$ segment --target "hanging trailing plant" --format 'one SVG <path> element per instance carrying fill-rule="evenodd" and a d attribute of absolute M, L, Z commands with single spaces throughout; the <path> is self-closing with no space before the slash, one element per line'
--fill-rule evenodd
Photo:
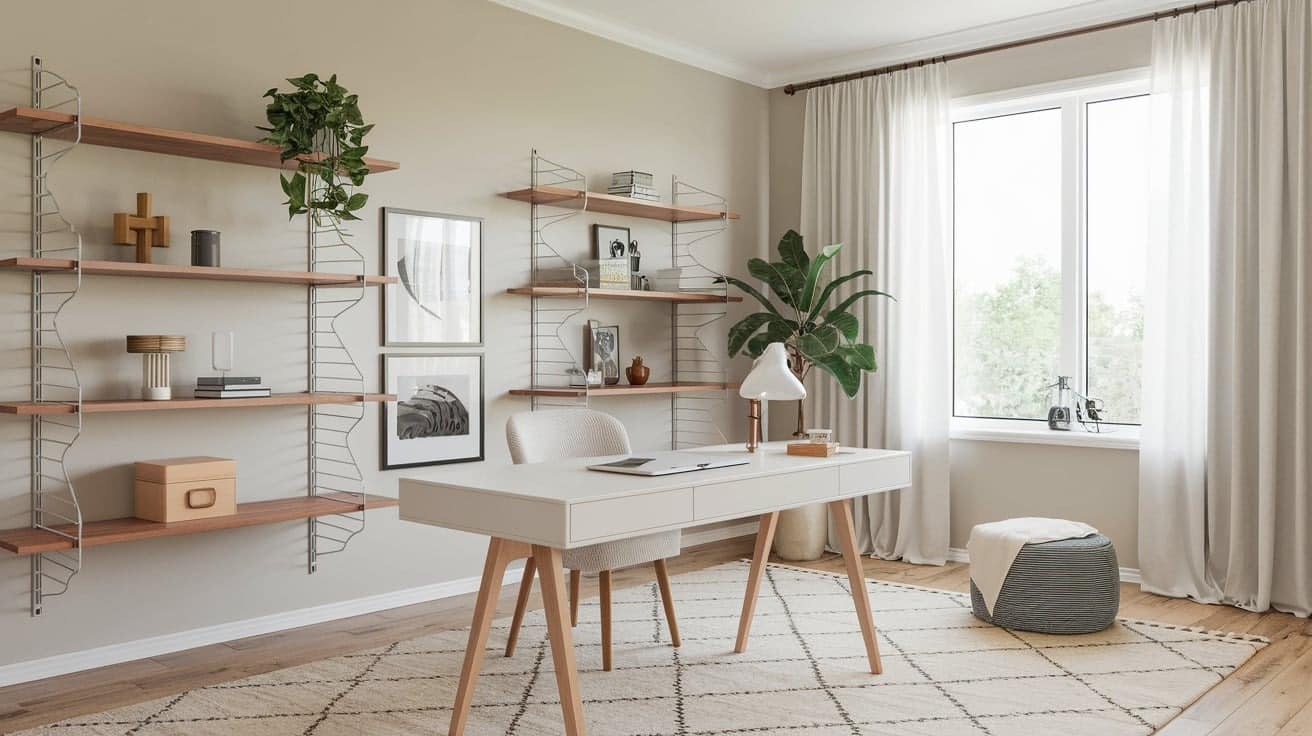
<path fill-rule="evenodd" d="M 283 191 L 287 196 L 289 218 L 312 210 L 335 220 L 360 220 L 355 213 L 367 204 L 368 195 L 352 190 L 362 184 L 369 171 L 363 159 L 369 148 L 362 142 L 374 125 L 364 123 L 358 104 L 358 97 L 337 83 L 336 74 L 323 81 L 314 73 L 286 80 L 296 88 L 289 93 L 270 88 L 263 96 L 271 99 L 265 110 L 270 126 L 258 128 L 268 134 L 260 141 L 281 147 L 281 161 L 298 160 L 297 170 L 291 175 L 279 175 Z"/>

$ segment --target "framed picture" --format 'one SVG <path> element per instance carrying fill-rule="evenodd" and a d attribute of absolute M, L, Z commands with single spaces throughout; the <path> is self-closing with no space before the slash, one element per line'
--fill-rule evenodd
<path fill-rule="evenodd" d="M 593 256 L 598 259 L 618 258 L 626 255 L 630 238 L 630 228 L 596 224 L 592 224 Z"/>
<path fill-rule="evenodd" d="M 397 400 L 383 404 L 381 455 L 382 470 L 452 463 L 480 461 L 484 459 L 484 407 L 483 356 L 474 354 L 427 355 L 405 354 L 382 355 L 386 392 L 396 394 Z"/>
<path fill-rule="evenodd" d="M 382 211 L 383 274 L 398 278 L 398 283 L 384 285 L 383 326 L 384 346 L 476 346 L 482 344 L 482 303 L 481 218 L 459 216 L 384 207 Z"/>
<path fill-rule="evenodd" d="M 620 374 L 619 343 L 619 325 L 601 326 L 596 320 L 590 320 L 585 324 L 584 349 L 585 371 L 594 369 L 599 370 L 606 385 L 614 385 L 618 383 Z"/>

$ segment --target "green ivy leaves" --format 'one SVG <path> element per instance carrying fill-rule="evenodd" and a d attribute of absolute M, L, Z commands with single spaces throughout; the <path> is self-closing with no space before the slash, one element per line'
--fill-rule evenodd
<path fill-rule="evenodd" d="M 854 397 L 859 390 L 863 373 L 877 369 L 873 346 L 859 341 L 861 326 L 858 317 L 848 311 L 865 297 L 876 296 L 892 299 L 888 293 L 873 289 L 857 290 L 830 309 L 827 304 L 842 285 L 873 274 L 865 269 L 830 279 L 820 287 L 829 265 L 842 248 L 841 244 L 825 245 L 813 259 L 805 250 L 801 235 L 790 229 L 778 243 L 779 261 L 769 262 L 755 257 L 748 262 L 748 273 L 766 284 L 784 308 L 780 308 L 753 286 L 729 276 L 727 282 L 756 299 L 766 310 L 748 315 L 731 327 L 728 336 L 729 356 L 744 352 L 755 359 L 770 343 L 783 341 L 803 374 L 814 364 L 835 378 L 847 396 Z M 791 311 L 795 319 L 784 316 Z"/>
<path fill-rule="evenodd" d="M 364 160 L 369 149 L 362 141 L 374 126 L 364 124 L 357 97 L 337 83 L 336 74 L 324 81 L 314 73 L 286 80 L 296 89 L 285 93 L 271 87 L 263 96 L 271 99 L 265 110 L 270 127 L 259 127 L 267 135 L 260 141 L 279 146 L 281 161 L 298 160 L 296 174 L 280 176 L 290 218 L 313 209 L 336 220 L 360 220 L 355 213 L 367 205 L 368 195 L 349 190 L 362 185 L 369 172 Z"/>

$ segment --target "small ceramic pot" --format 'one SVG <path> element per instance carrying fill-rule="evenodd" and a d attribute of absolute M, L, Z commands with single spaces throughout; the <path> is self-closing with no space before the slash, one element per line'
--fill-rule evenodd
<path fill-rule="evenodd" d="M 220 232 L 213 230 L 192 230 L 191 235 L 191 264 L 195 266 L 216 267 L 221 266 L 220 253 Z"/>
<path fill-rule="evenodd" d="M 630 385 L 639 386 L 644 385 L 649 380 L 650 374 L 650 368 L 643 364 L 643 360 L 641 356 L 634 357 L 631 365 L 625 369 L 626 377 Z"/>

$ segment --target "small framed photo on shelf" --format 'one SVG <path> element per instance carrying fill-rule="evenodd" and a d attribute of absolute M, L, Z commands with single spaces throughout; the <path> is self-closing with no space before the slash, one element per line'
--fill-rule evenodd
<path fill-rule="evenodd" d="M 595 320 L 588 320 L 584 327 L 584 371 L 596 370 L 600 372 L 605 385 L 617 385 L 620 377 L 619 338 L 619 325 L 602 326 Z"/>
<path fill-rule="evenodd" d="M 598 224 L 592 224 L 593 255 L 599 260 L 624 257 L 627 251 L 630 240 L 630 228 Z"/>
<path fill-rule="evenodd" d="M 478 218 L 384 207 L 382 211 L 382 232 L 383 274 L 399 278 L 399 283 L 384 285 L 383 326 L 384 346 L 477 346 L 482 344 L 482 268 L 481 251 L 482 219 Z"/>
<path fill-rule="evenodd" d="M 415 354 L 391 354 L 382 356 L 386 392 L 397 395 L 396 401 L 382 404 L 381 443 L 382 470 L 454 463 L 481 461 L 484 457 L 484 399 L 483 356 L 476 354 L 425 355 Z"/>

